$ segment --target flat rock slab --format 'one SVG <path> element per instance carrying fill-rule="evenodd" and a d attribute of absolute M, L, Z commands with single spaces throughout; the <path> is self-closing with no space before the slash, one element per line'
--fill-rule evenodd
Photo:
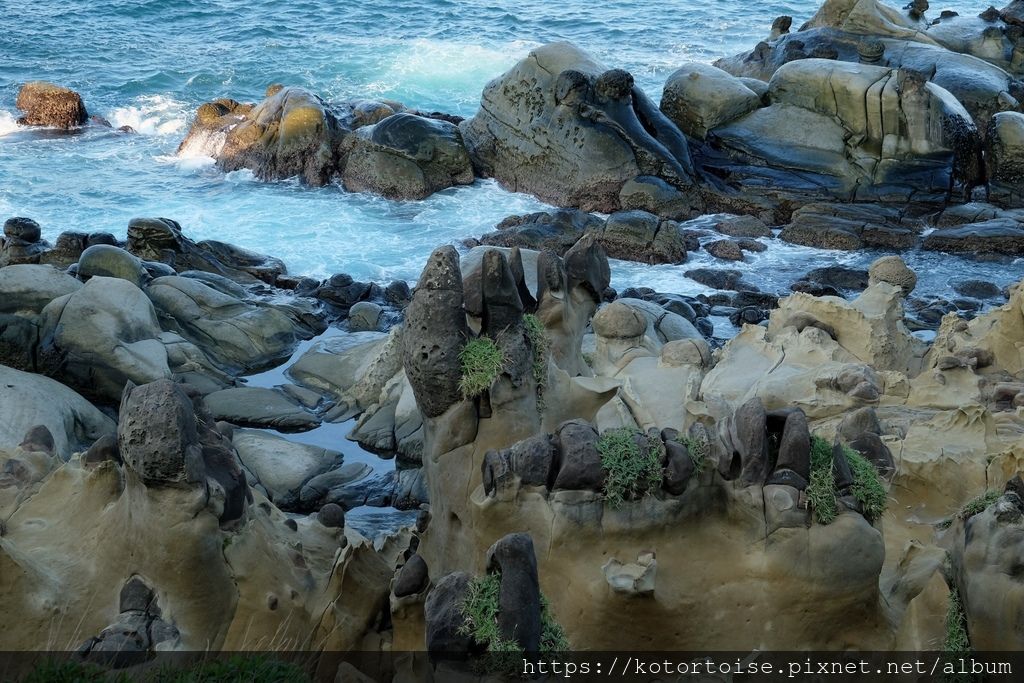
<path fill-rule="evenodd" d="M 321 425 L 320 419 L 291 400 L 282 393 L 272 389 L 256 387 L 234 387 L 208 394 L 203 401 L 216 419 L 245 427 L 269 428 L 287 432 L 307 431 Z"/>
<path fill-rule="evenodd" d="M 296 501 L 302 486 L 315 477 L 340 466 L 343 459 L 342 453 L 320 447 L 291 441 L 283 437 L 257 430 L 245 429 L 235 431 L 232 441 L 244 466 L 257 478 L 277 505 L 287 507 Z"/>

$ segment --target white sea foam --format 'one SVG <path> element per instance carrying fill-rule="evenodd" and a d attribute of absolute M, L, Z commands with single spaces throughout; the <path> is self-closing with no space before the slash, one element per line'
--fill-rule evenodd
<path fill-rule="evenodd" d="M 393 59 L 382 64 L 381 72 L 363 91 L 370 93 L 389 93 L 397 90 L 430 93 L 459 99 L 467 93 L 477 96 L 481 86 L 489 80 L 507 70 L 539 43 L 528 41 L 514 41 L 497 48 L 469 43 L 428 39 L 417 39 L 402 43 Z"/>
<path fill-rule="evenodd" d="M 172 135 L 182 132 L 186 124 L 186 106 L 182 102 L 163 95 L 150 95 L 137 98 L 135 104 L 118 108 L 111 112 L 109 118 L 114 127 L 130 126 L 137 132 L 144 135 Z"/>
<path fill-rule="evenodd" d="M 8 111 L 0 111 L 0 137 L 10 133 L 15 132 L 21 128 L 16 122 L 16 117 Z"/>

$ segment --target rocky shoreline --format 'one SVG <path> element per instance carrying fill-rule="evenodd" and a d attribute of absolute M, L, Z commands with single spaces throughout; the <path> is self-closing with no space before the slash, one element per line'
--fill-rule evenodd
<path fill-rule="evenodd" d="M 289 273 L 282 260 L 215 240 L 196 241 L 172 218 L 133 218 L 123 239 L 106 232 L 64 231 L 51 244 L 31 217 L 9 218 L 0 247 L 0 608 L 23 626 L 0 635 L 3 650 L 75 650 L 88 661 L 118 666 L 165 651 L 242 650 L 484 653 L 577 650 L 1020 650 L 1024 506 L 1024 3 L 966 18 L 916 2 L 900 11 L 872 0 L 830 0 L 798 31 L 782 16 L 753 51 L 715 64 L 686 64 L 670 76 L 657 105 L 620 69 L 608 68 L 567 42 L 543 46 L 485 87 L 479 112 L 468 120 L 384 101 L 329 102 L 302 88 L 274 85 L 259 104 L 221 99 L 201 106 L 179 150 L 270 181 L 288 178 L 411 201 L 485 177 L 553 205 L 548 211 L 510 217 L 431 253 L 417 282 L 363 283 L 343 273 L 319 280 Z M 819 266 L 781 289 L 736 266 L 785 245 L 880 255 L 867 268 Z M 65 129 L 100 124 L 75 92 L 32 82 L 18 99 L 23 125 Z M 953 298 L 921 288 L 908 256 L 924 251 L 983 260 L 1003 269 L 998 283 L 950 275 Z M 692 296 L 648 287 L 611 288 L 618 261 L 675 269 L 708 292 Z M 412 659 L 372 673 L 375 679 L 426 675 Z"/>

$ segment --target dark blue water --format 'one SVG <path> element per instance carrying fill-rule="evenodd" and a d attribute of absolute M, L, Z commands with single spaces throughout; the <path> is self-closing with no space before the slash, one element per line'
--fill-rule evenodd
<path fill-rule="evenodd" d="M 774 16 L 791 14 L 798 25 L 813 14 L 817 1 L 747 2 L 742 0 L 646 2 L 429 0 L 380 2 L 189 0 L 90 2 L 0 0 L 0 217 L 25 214 L 39 221 L 50 239 L 64 229 L 105 230 L 123 237 L 129 218 L 142 215 L 174 217 L 194 238 L 219 238 L 284 258 L 293 272 L 322 276 L 343 271 L 365 279 L 416 278 L 431 248 L 485 232 L 506 215 L 546 208 L 531 197 L 504 192 L 489 181 L 443 192 L 423 202 L 393 202 L 332 188 L 308 189 L 294 182 L 258 183 L 246 172 L 222 174 L 205 158 L 180 159 L 174 154 L 197 105 L 216 97 L 257 100 L 271 82 L 302 85 L 331 98 L 388 96 L 411 106 L 472 115 L 484 85 L 540 43 L 570 39 L 611 66 L 626 67 L 656 100 L 667 75 L 687 60 L 707 61 L 747 49 L 767 35 Z M 43 78 L 81 91 L 91 112 L 140 131 L 134 137 L 93 127 L 78 135 L 20 131 L 14 123 L 16 92 L 22 83 Z M 742 264 L 765 289 L 782 289 L 807 269 L 837 261 L 861 264 L 868 257 L 779 246 Z M 941 292 L 950 275 L 1009 279 L 1000 269 L 932 255 L 917 255 L 913 264 L 930 290 Z M 613 285 L 645 284 L 664 290 L 694 293 L 705 289 L 682 277 L 683 266 L 651 268 L 616 263 Z M 967 0 L 956 8 L 974 12 L 988 3 Z M 706 264 L 707 256 L 699 251 L 687 267 Z"/>

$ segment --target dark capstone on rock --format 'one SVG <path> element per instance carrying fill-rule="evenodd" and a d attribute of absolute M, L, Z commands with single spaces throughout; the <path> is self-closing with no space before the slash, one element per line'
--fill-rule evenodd
<path fill-rule="evenodd" d="M 429 581 L 428 568 L 426 563 L 419 554 L 413 554 L 398 572 L 394 581 L 393 592 L 396 597 L 404 597 L 417 594 L 427 587 Z"/>
<path fill-rule="evenodd" d="M 593 426 L 583 420 L 572 420 L 559 426 L 555 433 L 560 455 L 560 464 L 554 483 L 554 489 L 583 490 L 600 491 L 604 484 L 606 474 L 601 464 L 601 457 L 597 449 L 598 433 Z"/>
<path fill-rule="evenodd" d="M 500 587 L 498 599 L 498 628 L 504 638 L 514 640 L 525 652 L 539 652 L 541 637 L 541 599 L 537 563 L 532 539 L 527 533 L 514 533 L 501 538 L 487 552 L 487 572 L 500 572 Z"/>
<path fill-rule="evenodd" d="M 460 353 L 468 338 L 464 305 L 463 285 L 459 257 L 453 246 L 438 248 L 432 253 L 417 285 L 412 301 L 406 309 L 405 333 L 403 337 L 403 362 L 419 408 L 426 417 L 437 417 L 462 398 L 459 386 L 461 375 Z"/>

